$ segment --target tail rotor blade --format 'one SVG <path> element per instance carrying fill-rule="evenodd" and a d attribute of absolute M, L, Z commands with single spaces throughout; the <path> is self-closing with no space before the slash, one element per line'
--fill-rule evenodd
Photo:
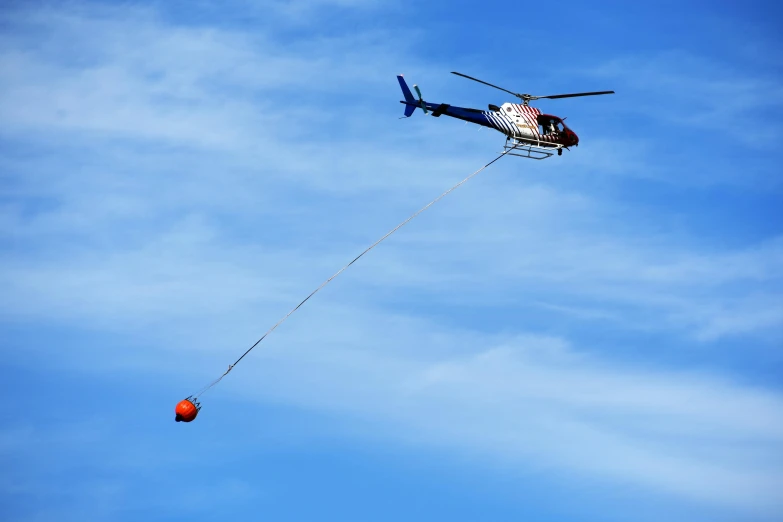
<path fill-rule="evenodd" d="M 428 112 L 420 90 L 418 86 L 419 85 L 414 84 L 414 89 L 416 92 L 418 96 L 420 105 L 425 114 L 429 113 Z"/>

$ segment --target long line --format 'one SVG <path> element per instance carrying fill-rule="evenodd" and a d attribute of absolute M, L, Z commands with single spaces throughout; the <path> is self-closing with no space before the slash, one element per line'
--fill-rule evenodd
<path fill-rule="evenodd" d="M 444 192 L 439 196 L 417 211 L 384 235 L 320 285 L 275 324 L 265 333 L 231 365 L 228 368 L 221 376 L 200 390 L 194 397 L 198 397 L 220 382 L 236 365 L 270 334 L 319 291 L 353 264 L 394 233 L 430 207 L 494 163 L 516 147 L 515 146 L 503 152 L 498 156 Z"/>

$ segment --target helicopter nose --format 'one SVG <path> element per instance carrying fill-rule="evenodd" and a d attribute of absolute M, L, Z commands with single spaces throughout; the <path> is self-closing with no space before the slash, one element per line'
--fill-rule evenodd
<path fill-rule="evenodd" d="M 578 136 L 573 132 L 574 131 L 569 130 L 568 135 L 570 143 L 570 145 L 573 145 L 578 146 L 579 140 Z"/>

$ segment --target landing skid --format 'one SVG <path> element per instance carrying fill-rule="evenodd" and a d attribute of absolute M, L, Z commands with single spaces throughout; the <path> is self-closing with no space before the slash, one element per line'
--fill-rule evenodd
<path fill-rule="evenodd" d="M 555 153 L 562 154 L 563 145 L 553 144 L 545 142 L 520 140 L 513 138 L 507 138 L 504 147 L 504 152 L 509 155 L 538 160 L 542 160 L 553 156 Z"/>

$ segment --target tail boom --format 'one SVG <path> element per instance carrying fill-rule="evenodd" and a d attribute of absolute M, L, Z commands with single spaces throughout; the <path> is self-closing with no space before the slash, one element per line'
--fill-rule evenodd
<path fill-rule="evenodd" d="M 410 117 L 417 108 L 421 108 L 425 113 L 431 112 L 433 116 L 437 117 L 444 115 L 472 123 L 491 128 L 495 128 L 503 132 L 498 126 L 494 124 L 484 111 L 476 109 L 457 107 L 442 103 L 436 104 L 426 102 L 421 99 L 416 99 L 401 74 L 397 78 L 401 88 L 405 100 L 399 102 L 405 105 L 404 113 L 404 117 Z"/>

